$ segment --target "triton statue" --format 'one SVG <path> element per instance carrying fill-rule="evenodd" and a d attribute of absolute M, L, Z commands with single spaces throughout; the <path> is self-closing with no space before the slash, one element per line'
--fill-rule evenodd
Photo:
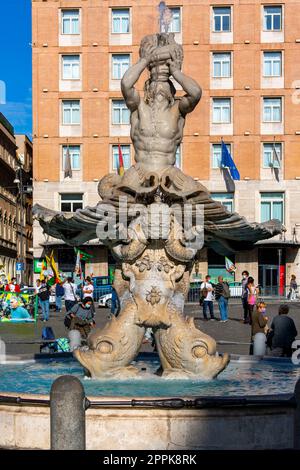
<path fill-rule="evenodd" d="M 263 224 L 251 224 L 236 213 L 229 213 L 222 204 L 212 200 L 206 188 L 174 166 L 176 150 L 182 139 L 186 115 L 194 110 L 201 97 L 201 89 L 193 79 L 182 73 L 183 49 L 174 41 L 174 34 L 161 33 L 144 37 L 141 43 L 139 61 L 127 70 L 121 82 L 123 96 L 131 113 L 131 136 L 134 147 L 136 164 L 126 171 L 124 175 L 109 174 L 100 181 L 98 190 L 101 200 L 96 207 L 88 207 L 71 214 L 51 211 L 36 204 L 34 212 L 45 232 L 72 245 L 79 245 L 88 240 L 98 238 L 110 248 L 116 260 L 114 285 L 120 299 L 121 309 L 119 316 L 113 319 L 102 329 L 95 329 L 88 339 L 88 347 L 78 349 L 73 353 L 93 377 L 127 377 L 137 374 L 138 370 L 131 365 L 141 346 L 146 328 L 152 327 L 163 371 L 162 375 L 169 378 L 196 377 L 202 379 L 214 379 L 229 363 L 229 355 L 219 356 L 216 351 L 216 341 L 196 328 L 192 318 L 184 317 L 184 301 L 189 289 L 189 279 L 197 253 L 205 245 L 224 255 L 252 247 L 257 240 L 269 238 L 283 231 L 284 227 L 276 219 Z M 191 208 L 191 230 L 187 231 L 183 229 L 179 208 L 184 212 L 186 206 Z M 145 83 L 143 98 L 134 86 L 146 68 L 151 76 Z M 183 97 L 177 99 L 171 77 L 179 83 L 185 92 Z M 149 230 L 149 222 L 153 214 L 157 214 L 155 232 Z M 197 206 L 202 208 L 202 226 L 197 218 Z M 163 217 L 159 209 L 167 210 L 169 217 Z"/>

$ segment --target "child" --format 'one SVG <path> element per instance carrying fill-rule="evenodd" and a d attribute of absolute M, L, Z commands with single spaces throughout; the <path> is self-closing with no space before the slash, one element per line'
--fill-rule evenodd
<path fill-rule="evenodd" d="M 261 301 L 256 304 L 256 308 L 253 312 L 252 314 L 251 333 L 251 340 L 253 343 L 254 337 L 257 333 L 263 333 L 265 336 L 268 330 L 267 321 L 268 323 L 268 317 L 264 314 L 266 314 L 266 303 L 262 301 Z M 252 342 L 250 349 L 250 354 L 253 354 L 253 344 Z"/>

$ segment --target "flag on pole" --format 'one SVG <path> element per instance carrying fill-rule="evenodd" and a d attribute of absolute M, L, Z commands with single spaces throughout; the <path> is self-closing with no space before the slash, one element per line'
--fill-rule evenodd
<path fill-rule="evenodd" d="M 75 273 L 81 280 L 82 277 L 82 272 L 81 257 L 80 250 L 79 250 L 75 248 L 75 251 L 77 254 L 76 258 Z"/>
<path fill-rule="evenodd" d="M 65 178 L 69 177 L 72 178 L 72 170 L 71 157 L 69 149 L 69 145 L 68 144 L 66 151 L 64 165 L 64 176 Z"/>
<path fill-rule="evenodd" d="M 273 143 L 273 158 L 272 167 L 275 168 L 279 169 L 281 167 L 281 163 L 279 155 L 276 149 L 275 140 Z"/>
<path fill-rule="evenodd" d="M 225 263 L 226 271 L 232 274 L 236 271 L 236 266 L 234 264 L 229 258 L 225 257 Z"/>
<path fill-rule="evenodd" d="M 240 175 L 238 170 L 229 152 L 227 147 L 223 141 L 222 139 L 221 144 L 222 153 L 221 160 L 221 167 L 226 168 L 228 168 L 231 176 L 233 180 L 240 180 Z"/>
<path fill-rule="evenodd" d="M 83 261 L 89 262 L 93 256 L 87 253 L 82 250 L 78 249 L 80 248 L 75 248 L 76 254 L 79 253 L 80 255 L 80 260 Z"/>
<path fill-rule="evenodd" d="M 54 258 L 53 252 L 52 250 L 50 257 L 48 257 L 46 256 L 47 263 L 51 269 L 53 273 L 53 277 L 52 284 L 56 283 L 61 282 L 61 280 L 58 269 L 57 265 Z"/>
<path fill-rule="evenodd" d="M 118 144 L 118 174 L 121 176 L 125 175 L 124 174 L 124 166 L 122 150 L 120 144 Z"/>
<path fill-rule="evenodd" d="M 39 279 L 41 280 L 39 281 L 43 281 L 45 279 L 45 275 L 44 272 L 47 271 L 47 261 L 43 259 L 42 262 L 41 270 Z"/>

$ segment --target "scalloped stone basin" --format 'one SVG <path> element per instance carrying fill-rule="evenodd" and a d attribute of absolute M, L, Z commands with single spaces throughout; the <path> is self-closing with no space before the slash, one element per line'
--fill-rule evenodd
<path fill-rule="evenodd" d="M 115 380 L 84 380 L 84 372 L 80 364 L 72 359 L 65 360 L 55 359 L 0 365 L 0 395 L 49 399 L 49 391 L 54 380 L 59 376 L 66 374 L 73 374 L 82 381 L 88 398 L 95 402 L 101 397 L 102 407 L 88 409 L 86 413 L 87 449 L 112 450 L 141 449 L 146 450 L 219 449 L 282 449 L 293 448 L 295 440 L 294 426 L 295 416 L 295 409 L 289 402 L 289 398 L 293 395 L 296 383 L 300 376 L 300 367 L 292 364 L 289 360 L 259 359 L 247 356 L 237 357 L 215 380 L 207 382 L 190 380 L 166 380 L 154 375 L 159 363 L 153 355 L 141 355 L 136 364 L 141 370 L 139 378 L 125 381 Z M 0 448 L 50 449 L 50 410 L 48 406 L 28 404 L 20 406 L 3 402 L 0 406 Z M 143 397 L 191 397 L 266 396 L 270 399 L 281 398 L 282 404 L 262 406 L 191 409 L 187 408 L 179 409 L 136 408 L 129 406 L 112 406 L 112 402 L 117 402 L 123 399 Z"/>
<path fill-rule="evenodd" d="M 159 360 L 155 355 L 149 354 L 139 355 L 138 361 L 132 363 L 140 369 L 140 375 L 136 378 L 125 380 L 117 379 L 93 380 L 85 378 L 83 367 L 74 359 L 61 359 L 39 360 L 34 362 L 15 364 L 1 364 L 0 369 L 0 392 L 40 394 L 45 395 L 49 394 L 52 383 L 58 376 L 70 374 L 79 378 L 83 383 L 87 396 L 152 397 L 164 397 L 175 396 L 179 397 L 198 396 L 240 396 L 293 393 L 295 384 L 300 376 L 300 367 L 293 365 L 291 361 L 286 359 L 266 359 L 260 360 L 256 358 L 244 356 L 237 360 L 232 360 L 227 368 L 214 380 L 210 381 L 190 380 L 165 380 L 154 374 L 159 366 Z"/>

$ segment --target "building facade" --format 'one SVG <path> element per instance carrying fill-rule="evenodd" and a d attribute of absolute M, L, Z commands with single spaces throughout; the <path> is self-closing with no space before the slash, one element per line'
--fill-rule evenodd
<path fill-rule="evenodd" d="M 33 258 L 32 247 L 32 192 L 27 193 L 27 189 L 32 186 L 32 144 L 28 137 L 23 135 L 19 135 L 15 136 L 13 127 L 0 112 L 0 275 L 3 280 L 18 275 L 18 280 L 31 285 L 33 278 L 32 262 Z M 24 272 L 18 273 L 17 267 L 17 262 L 24 262 Z M 26 191 L 22 196 L 21 186 L 20 185 L 21 181 L 28 186 L 22 186 L 22 190 Z"/>
<path fill-rule="evenodd" d="M 271 291 L 288 283 L 291 273 L 300 277 L 300 217 L 297 205 L 300 193 L 300 64 L 298 60 L 300 45 L 300 3 L 296 0 L 283 1 L 237 0 L 227 1 L 183 0 L 179 2 L 166 2 L 172 13 L 169 29 L 184 48 L 184 72 L 198 81 L 203 91 L 201 102 L 187 120 L 182 144 L 177 152 L 177 165 L 186 173 L 201 181 L 211 192 L 213 197 L 221 202 L 230 210 L 239 212 L 251 222 L 279 218 L 288 229 L 284 235 L 259 244 L 252 252 L 237 253 L 232 260 L 237 266 L 236 279 L 240 279 L 242 270 L 247 268 L 257 280 Z M 33 1 L 33 60 L 34 168 L 34 200 L 52 209 L 70 211 L 86 205 L 94 205 L 98 200 L 97 185 L 100 178 L 109 172 L 116 171 L 119 142 L 122 146 L 125 168 L 135 161 L 130 139 L 129 114 L 120 91 L 120 80 L 128 66 L 138 60 L 139 43 L 144 35 L 159 32 L 158 1 L 146 0 L 117 1 L 93 0 Z M 54 246 L 61 270 L 71 271 L 75 252 L 58 241 L 44 236 L 36 221 L 34 227 L 34 255 L 37 259 Z M 94 256 L 87 271 L 106 276 L 109 265 L 114 262 L 106 249 L 93 241 L 84 249 Z M 211 251 L 204 250 L 196 266 L 197 274 L 202 278 L 209 271 L 213 276 L 224 271 L 224 258 Z M 242 179 L 234 182 L 225 178 L 221 165 L 221 138 L 227 144 Z M 67 153 L 71 157 L 72 177 L 65 178 L 64 165 Z M 146 77 L 145 73 L 137 85 L 141 92 Z M 177 86 L 179 96 L 183 91 Z"/>

